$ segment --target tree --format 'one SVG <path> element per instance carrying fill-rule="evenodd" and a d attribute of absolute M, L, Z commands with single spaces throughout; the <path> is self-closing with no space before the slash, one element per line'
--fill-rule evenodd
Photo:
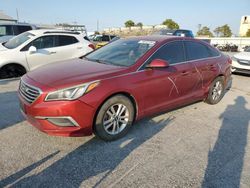
<path fill-rule="evenodd" d="M 216 27 L 218 28 L 215 28 L 214 32 L 216 35 L 218 37 L 220 33 L 221 29 L 221 27 Z"/>
<path fill-rule="evenodd" d="M 95 35 L 99 35 L 101 33 L 99 31 L 95 31 L 94 33 Z"/>
<path fill-rule="evenodd" d="M 246 33 L 246 37 L 250 37 L 250 29 L 248 29 L 248 31 Z"/>
<path fill-rule="evenodd" d="M 136 25 L 136 26 L 141 27 L 143 26 L 143 23 L 142 22 L 138 22 Z"/>
<path fill-rule="evenodd" d="M 232 32 L 230 28 L 226 23 L 225 25 L 218 27 L 213 31 L 215 32 L 217 36 L 226 37 L 231 37 L 232 36 Z"/>
<path fill-rule="evenodd" d="M 135 23 L 131 20 L 129 20 L 124 23 L 125 25 L 125 27 L 130 27 L 135 26 Z"/>
<path fill-rule="evenodd" d="M 204 26 L 197 32 L 197 36 L 207 36 L 212 37 L 213 36 L 212 32 L 211 32 L 209 27 L 205 26 Z"/>
<path fill-rule="evenodd" d="M 179 27 L 178 23 L 177 23 L 171 19 L 166 19 L 165 22 L 164 20 L 162 24 L 165 25 L 170 29 L 179 29 Z"/>

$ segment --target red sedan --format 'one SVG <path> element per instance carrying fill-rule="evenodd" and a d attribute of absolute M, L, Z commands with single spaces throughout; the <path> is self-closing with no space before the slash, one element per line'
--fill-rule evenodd
<path fill-rule="evenodd" d="M 78 136 L 89 135 L 93 132 L 101 138 L 105 140 L 115 140 L 125 135 L 130 128 L 133 122 L 143 117 L 185 105 L 197 101 L 205 100 L 208 104 L 217 104 L 222 98 L 226 89 L 230 86 L 231 80 L 231 59 L 204 42 L 190 38 L 158 36 L 150 36 L 125 39 L 120 39 L 81 58 L 46 66 L 28 73 L 21 78 L 19 90 L 19 95 L 21 110 L 29 122 L 42 131 L 51 135 L 70 136 Z"/>

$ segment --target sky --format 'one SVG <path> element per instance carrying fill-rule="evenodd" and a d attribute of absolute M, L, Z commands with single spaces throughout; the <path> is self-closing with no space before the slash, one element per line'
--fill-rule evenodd
<path fill-rule="evenodd" d="M 191 29 L 195 34 L 198 29 L 198 24 L 202 24 L 202 26 L 208 26 L 212 31 L 217 27 L 226 24 L 230 26 L 234 34 L 238 35 L 240 23 L 240 20 L 243 15 L 250 15 L 250 0 L 169 0 L 119 0 L 107 0 L 103 1 L 99 0 L 90 0 L 86 1 L 82 0 L 44 0 L 40 1 L 30 0 L 0 0 L 0 10 L 13 17 L 16 18 L 16 8 L 18 11 L 19 17 L 19 21 L 23 21 L 38 24 L 75 23 L 86 25 L 88 31 L 93 31 L 97 30 L 97 20 L 99 20 L 99 29 L 114 27 L 122 27 L 126 21 L 130 19 L 137 23 L 137 22 L 141 22 L 145 25 L 154 25 L 161 24 L 165 19 L 169 18 L 175 21 L 184 29 Z"/>

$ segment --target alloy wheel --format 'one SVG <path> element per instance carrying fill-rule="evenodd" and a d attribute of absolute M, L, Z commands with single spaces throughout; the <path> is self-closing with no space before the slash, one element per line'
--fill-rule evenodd
<path fill-rule="evenodd" d="M 215 83 L 212 90 L 212 98 L 215 102 L 217 100 L 221 97 L 223 90 L 223 86 L 221 82 L 222 81 L 219 81 L 215 82 Z"/>
<path fill-rule="evenodd" d="M 127 125 L 129 121 L 129 112 L 128 108 L 124 105 L 119 103 L 120 104 L 115 104 L 110 107 L 105 113 L 103 120 L 103 125 L 105 130 L 108 134 L 115 135 L 120 133 Z"/>

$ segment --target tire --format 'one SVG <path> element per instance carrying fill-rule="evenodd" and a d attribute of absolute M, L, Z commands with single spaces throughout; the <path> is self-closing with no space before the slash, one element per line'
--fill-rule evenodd
<path fill-rule="evenodd" d="M 225 92 L 225 88 L 224 81 L 223 77 L 217 77 L 211 84 L 210 86 L 208 95 L 205 101 L 209 104 L 212 104 L 213 105 L 218 103 L 223 97 Z"/>
<path fill-rule="evenodd" d="M 106 141 L 111 141 L 116 140 L 126 135 L 133 123 L 134 118 L 135 114 L 135 110 L 133 105 L 130 99 L 123 95 L 117 95 L 107 100 L 101 107 L 97 114 L 94 126 L 94 131 L 97 136 Z"/>
<path fill-rule="evenodd" d="M 19 77 L 25 74 L 26 72 L 25 68 L 19 65 L 14 64 L 11 64 L 3 66 L 0 70 L 0 79 L 4 79 L 11 78 Z"/>

